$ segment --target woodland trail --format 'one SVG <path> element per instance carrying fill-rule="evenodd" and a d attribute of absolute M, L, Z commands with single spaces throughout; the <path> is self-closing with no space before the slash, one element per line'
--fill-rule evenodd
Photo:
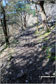
<path fill-rule="evenodd" d="M 47 36 L 43 38 L 44 37 L 41 37 L 42 34 L 43 36 L 45 32 L 39 31 L 38 35 L 35 34 L 37 29 L 36 26 L 37 25 L 32 25 L 34 26 L 31 26 L 24 31 L 24 33 L 22 33 L 19 37 L 18 35 L 14 37 L 15 42 L 14 40 L 10 45 L 10 48 L 6 48 L 3 53 L 4 56 L 3 57 L 1 53 L 0 59 L 1 61 L 0 60 L 1 64 L 0 62 L 1 68 L 1 81 L 2 83 L 5 82 L 9 83 L 7 82 L 14 83 L 12 82 L 16 83 L 20 82 L 18 83 L 27 83 L 25 82 L 32 83 L 42 83 L 40 82 L 46 83 L 44 82 L 50 83 L 54 82 L 55 78 L 47 78 L 47 79 L 45 78 L 41 79 L 41 76 L 52 76 L 54 75 L 55 67 L 55 61 L 53 61 L 48 58 L 47 59 L 46 50 L 45 48 L 44 50 L 42 49 L 44 41 L 43 40 L 44 38 L 48 38 L 47 42 L 46 40 L 45 42 L 47 46 L 47 47 L 53 45 L 54 42 L 55 44 L 55 37 L 54 33 L 51 33 Z M 10 55 L 12 55 L 13 59 L 12 57 L 10 61 L 7 60 Z M 11 54 L 10 52 L 11 50 Z M 2 74 L 3 72 L 3 76 Z M 8 54 L 9 52 L 9 55 Z"/>

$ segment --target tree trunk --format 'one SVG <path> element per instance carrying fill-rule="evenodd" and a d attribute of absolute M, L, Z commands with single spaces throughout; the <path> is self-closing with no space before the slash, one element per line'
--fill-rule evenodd
<path fill-rule="evenodd" d="M 5 11 L 3 7 L 2 6 L 3 18 L 3 30 L 5 37 L 6 45 L 9 45 L 9 40 L 7 32 L 7 28 L 6 21 Z"/>
<path fill-rule="evenodd" d="M 37 4 L 35 4 L 36 15 L 37 19 L 37 25 L 38 23 L 38 13 Z M 37 30 L 38 30 L 38 29 L 37 28 Z"/>
<path fill-rule="evenodd" d="M 37 23 L 38 21 L 38 13 L 37 4 L 35 4 L 36 13 L 37 19 Z"/>
<path fill-rule="evenodd" d="M 22 12 L 21 14 L 21 22 L 22 26 L 21 24 L 22 30 L 24 30 L 23 25 L 23 21 Z"/>
<path fill-rule="evenodd" d="M 26 29 L 26 13 L 24 11 L 24 26 Z"/>
<path fill-rule="evenodd" d="M 39 12 L 41 15 L 42 20 L 44 28 L 45 28 L 45 30 L 49 29 L 48 24 L 47 26 L 47 21 L 46 14 L 44 8 L 44 1 L 40 1 L 39 5 L 40 7 L 40 12 Z"/>
<path fill-rule="evenodd" d="M 38 13 L 37 9 L 38 11 L 37 6 L 37 4 L 35 4 L 36 13 L 36 17 Z"/>

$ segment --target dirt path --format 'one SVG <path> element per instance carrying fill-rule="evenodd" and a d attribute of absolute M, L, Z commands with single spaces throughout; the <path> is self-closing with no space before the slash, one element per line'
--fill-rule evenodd
<path fill-rule="evenodd" d="M 9 61 L 7 60 L 9 51 L 9 49 L 4 49 L 6 50 L 2 53 L 7 52 L 7 54 L 2 57 L 2 58 L 0 57 L 2 60 L 3 61 L 0 61 L 2 63 L 0 67 L 1 67 L 1 74 L 2 72 L 1 76 L 1 80 L 2 78 L 1 82 L 5 82 L 9 83 L 7 82 L 14 83 L 18 83 L 16 82 L 23 83 L 27 83 L 25 82 L 32 83 L 39 83 L 43 82 L 43 83 L 45 82 L 50 83 L 54 82 L 54 78 L 50 78 L 46 79 L 46 78 L 41 79 L 41 76 L 51 76 L 49 75 L 53 76 L 55 69 L 55 61 L 48 60 L 50 59 L 48 58 L 47 57 L 46 52 L 47 51 L 42 49 L 44 41 L 43 43 L 43 38 L 41 42 L 38 35 L 42 35 L 44 32 L 42 33 L 38 32 L 41 34 L 36 35 L 35 32 L 37 28 L 35 27 L 37 26 L 32 26 L 34 27 L 30 27 L 25 30 L 24 33 L 23 33 L 19 36 L 15 36 L 16 44 L 15 43 L 11 43 L 10 48 L 11 54 L 9 54 L 13 56 L 14 57 L 10 60 L 12 61 Z M 54 42 L 55 38 L 53 38 L 54 35 L 53 33 L 53 36 L 51 33 L 49 36 L 49 40 L 47 42 L 47 46 L 51 43 L 52 39 Z M 51 34 L 52 36 L 51 38 Z"/>

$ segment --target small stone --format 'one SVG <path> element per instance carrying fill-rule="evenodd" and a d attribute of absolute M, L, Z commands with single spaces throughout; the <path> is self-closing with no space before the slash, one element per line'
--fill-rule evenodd
<path fill-rule="evenodd" d="M 18 74 L 17 77 L 18 78 L 23 76 L 24 74 L 22 69 Z"/>
<path fill-rule="evenodd" d="M 40 47 L 43 45 L 41 44 L 37 45 Z"/>
<path fill-rule="evenodd" d="M 54 71 L 53 76 L 55 76 L 55 72 Z"/>
<path fill-rule="evenodd" d="M 32 61 L 30 61 L 29 64 L 32 64 Z"/>
<path fill-rule="evenodd" d="M 49 73 L 47 72 L 44 73 L 47 75 L 49 75 Z"/>
<path fill-rule="evenodd" d="M 10 37 L 9 41 L 10 40 L 12 42 L 14 38 L 15 37 Z"/>
<path fill-rule="evenodd" d="M 21 70 L 21 73 L 23 73 L 23 70 Z"/>
<path fill-rule="evenodd" d="M 47 45 L 46 41 L 44 44 L 43 42 L 43 46 L 47 46 Z"/>
<path fill-rule="evenodd" d="M 8 66 L 5 68 L 9 69 L 10 67 L 10 65 L 6 65 Z"/>
<path fill-rule="evenodd" d="M 13 72 L 9 72 L 10 76 L 12 73 Z"/>
<path fill-rule="evenodd" d="M 28 80 L 25 80 L 26 83 L 28 83 Z"/>
<path fill-rule="evenodd" d="M 21 77 L 23 74 L 22 73 L 18 73 L 17 78 Z"/>
<path fill-rule="evenodd" d="M 8 70 L 7 72 L 6 70 L 5 75 L 8 74 Z"/>
<path fill-rule="evenodd" d="M 50 53 L 51 49 L 51 47 L 49 50 Z"/>

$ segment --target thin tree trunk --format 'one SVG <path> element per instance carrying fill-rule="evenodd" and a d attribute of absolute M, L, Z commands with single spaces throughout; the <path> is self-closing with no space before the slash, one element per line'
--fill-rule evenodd
<path fill-rule="evenodd" d="M 39 12 L 41 15 L 42 20 L 44 28 L 45 28 L 45 30 L 49 29 L 48 24 L 47 26 L 47 21 L 46 14 L 44 8 L 44 1 L 40 1 L 39 5 L 40 7 L 40 12 Z"/>
<path fill-rule="evenodd" d="M 26 29 L 26 13 L 24 11 L 24 26 Z"/>
<path fill-rule="evenodd" d="M 37 4 L 35 4 L 36 13 L 36 17 L 38 13 L 37 9 L 38 11 L 37 6 Z"/>
<path fill-rule="evenodd" d="M 38 13 L 37 4 L 35 4 L 36 15 L 37 19 L 37 25 L 38 23 Z M 38 29 L 37 28 L 37 30 L 38 30 Z"/>
<path fill-rule="evenodd" d="M 5 37 L 6 45 L 9 45 L 9 40 L 7 32 L 7 28 L 6 21 L 5 11 L 3 7 L 2 6 L 3 18 L 3 30 Z"/>
<path fill-rule="evenodd" d="M 21 27 L 22 25 L 22 30 L 24 30 L 23 25 L 23 21 L 22 12 L 21 14 L 21 25 L 22 23 Z"/>
<path fill-rule="evenodd" d="M 37 19 L 37 23 L 38 21 L 38 13 L 37 4 L 35 4 L 36 13 Z"/>

